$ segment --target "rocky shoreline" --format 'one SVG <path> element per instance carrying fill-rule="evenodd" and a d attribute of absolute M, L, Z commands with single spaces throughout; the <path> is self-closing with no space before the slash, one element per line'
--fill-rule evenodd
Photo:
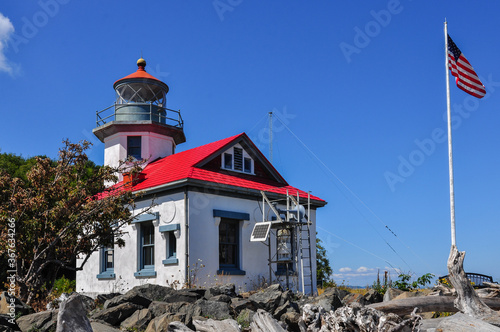
<path fill-rule="evenodd" d="M 435 289 L 433 293 L 427 292 L 403 292 L 391 289 L 386 293 L 384 298 L 374 290 L 370 290 L 364 295 L 353 293 L 337 288 L 327 288 L 323 294 L 314 297 L 298 295 L 282 289 L 280 285 L 274 285 L 256 292 L 236 294 L 234 284 L 229 284 L 203 289 L 176 289 L 150 284 L 135 287 L 124 294 L 110 294 L 100 295 L 95 299 L 77 293 L 65 294 L 59 299 L 53 302 L 46 311 L 36 313 L 16 299 L 15 306 L 16 317 L 15 322 L 8 314 L 10 299 L 5 291 L 0 299 L 0 332 L 22 331 L 27 332 L 70 331 L 74 332 L 85 331 L 103 332 L 130 331 L 161 332 L 168 331 L 289 331 L 297 332 L 334 331 L 435 331 L 446 320 L 458 315 L 437 319 L 431 319 L 432 313 L 418 313 L 416 309 L 409 315 L 400 315 L 376 309 L 377 304 L 382 309 L 381 303 L 393 303 L 417 296 L 449 296 L 452 291 L 445 289 Z M 487 296 L 494 292 L 482 292 Z"/>

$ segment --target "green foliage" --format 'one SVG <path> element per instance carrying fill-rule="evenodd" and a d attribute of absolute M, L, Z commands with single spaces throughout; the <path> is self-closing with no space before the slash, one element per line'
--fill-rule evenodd
<path fill-rule="evenodd" d="M 0 156 L 0 170 L 6 172 L 10 175 L 15 178 L 20 178 L 27 182 L 27 174 L 30 169 L 35 165 L 37 161 L 37 157 L 27 158 L 9 153 L 2 153 Z M 46 158 L 46 156 L 39 156 L 39 158 Z"/>
<path fill-rule="evenodd" d="M 317 276 L 317 281 L 318 285 L 329 283 L 335 283 L 331 279 L 332 269 L 328 258 L 326 254 L 326 249 L 321 245 L 322 241 L 316 236 L 316 254 Z"/>
<path fill-rule="evenodd" d="M 385 271 L 384 275 L 384 279 L 382 283 L 380 280 L 380 277 L 379 272 L 378 270 L 377 279 L 373 284 L 371 288 L 377 291 L 379 293 L 383 295 L 384 295 L 388 288 L 392 287 L 392 283 L 389 277 L 388 276 L 388 271 Z"/>
<path fill-rule="evenodd" d="M 432 279 L 434 276 L 433 274 L 429 273 L 423 275 L 416 280 L 411 282 L 411 277 L 413 277 L 409 274 L 401 273 L 398 277 L 399 279 L 393 283 L 394 287 L 400 290 L 407 291 L 414 290 L 419 288 L 424 287 L 428 284 L 430 284 Z"/>
<path fill-rule="evenodd" d="M 124 245 L 122 228 L 132 220 L 131 212 L 134 208 L 135 196 L 130 191 L 115 187 L 105 187 L 105 183 L 113 183 L 117 181 L 116 173 L 120 172 L 120 168 L 100 167 L 89 161 L 85 151 L 90 148 L 90 143 L 85 141 L 75 144 L 65 141 L 57 160 L 41 157 L 26 160 L 21 157 L 8 154 L 0 155 L 0 253 L 15 245 L 17 278 L 21 299 L 28 304 L 38 301 L 46 300 L 60 269 L 80 271 L 92 253 L 102 246 L 114 243 L 120 246 Z M 15 224 L 15 243 L 9 242 L 9 225 Z M 128 163 L 129 171 L 133 172 L 137 165 Z M 83 258 L 80 265 L 75 266 L 77 257 Z M 148 207 L 143 213 L 150 212 Z"/>
<path fill-rule="evenodd" d="M 54 285 L 52 289 L 51 294 L 54 298 L 57 298 L 64 293 L 71 293 L 75 291 L 76 287 L 76 280 L 70 280 L 66 278 L 64 276 L 59 279 L 55 280 Z"/>

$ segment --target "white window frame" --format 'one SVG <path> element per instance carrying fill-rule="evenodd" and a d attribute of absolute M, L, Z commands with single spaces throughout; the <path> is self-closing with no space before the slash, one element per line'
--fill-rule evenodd
<path fill-rule="evenodd" d="M 228 170 L 229 170 L 240 173 L 245 174 L 255 175 L 254 170 L 255 162 L 253 158 L 247 153 L 245 149 L 238 144 L 236 144 L 236 145 L 225 151 L 221 154 L 221 169 Z M 234 152 L 234 148 L 238 148 L 242 150 L 242 170 L 236 170 L 235 167 Z M 245 169 L 245 159 L 250 159 L 250 172 L 246 172 Z M 230 154 L 231 162 L 231 168 L 227 167 L 228 168 L 225 167 L 226 163 L 226 156 Z"/>

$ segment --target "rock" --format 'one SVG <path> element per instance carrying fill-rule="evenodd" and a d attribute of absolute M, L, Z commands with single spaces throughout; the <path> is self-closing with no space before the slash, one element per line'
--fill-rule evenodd
<path fill-rule="evenodd" d="M 370 289 L 365 295 L 364 293 L 364 297 L 367 303 L 369 304 L 382 302 L 383 301 L 383 297 L 380 293 L 373 289 Z"/>
<path fill-rule="evenodd" d="M 240 324 L 242 328 L 248 328 L 253 320 L 253 318 L 255 314 L 255 312 L 249 309 L 243 309 L 239 314 L 236 319 L 239 324 Z"/>
<path fill-rule="evenodd" d="M 420 291 L 412 291 L 410 292 L 404 292 L 395 297 L 394 296 L 394 300 L 399 299 L 403 299 L 416 297 L 428 295 L 424 292 Z"/>
<path fill-rule="evenodd" d="M 169 325 L 173 322 L 181 322 L 181 323 L 186 320 L 186 314 L 182 313 L 167 313 L 158 317 L 157 317 L 150 322 L 146 330 L 146 332 L 159 332 L 168 331 Z"/>
<path fill-rule="evenodd" d="M 93 332 L 120 332 L 121 330 L 106 324 L 99 322 L 91 322 L 91 326 L 93 330 Z"/>
<path fill-rule="evenodd" d="M 90 297 L 74 292 L 69 294 L 68 293 L 64 293 L 58 298 L 47 304 L 47 310 L 52 310 L 59 309 L 59 307 L 62 303 L 64 301 L 68 300 L 71 296 L 75 296 L 79 298 L 80 302 L 81 301 L 86 314 L 90 313 L 90 312 L 96 308 L 96 302 Z"/>
<path fill-rule="evenodd" d="M 299 313 L 295 312 L 286 312 L 288 313 L 284 313 L 279 320 L 283 322 L 288 326 L 288 330 L 294 332 L 300 332 L 299 323 L 301 316 Z"/>
<path fill-rule="evenodd" d="M 132 289 L 132 290 L 123 295 L 116 296 L 109 300 L 104 303 L 104 309 L 108 309 L 125 303 L 130 303 L 138 305 L 142 307 L 148 307 L 152 301 L 147 298 L 143 296 L 136 290 Z"/>
<path fill-rule="evenodd" d="M 0 293 L 0 314 L 4 314 L 7 315 L 14 312 L 14 316 L 20 315 L 25 315 L 34 313 L 34 310 L 29 306 L 25 304 L 19 299 L 15 297 L 10 297 L 8 293 L 5 291 Z"/>
<path fill-rule="evenodd" d="M 177 290 L 179 291 L 175 291 L 168 295 L 164 297 L 161 301 L 168 302 L 186 302 L 193 303 L 197 301 L 198 299 L 203 298 L 201 294 L 195 291 L 187 290 Z"/>
<path fill-rule="evenodd" d="M 449 332 L 466 332 L 471 331 L 492 332 L 496 331 L 500 332 L 500 328 L 490 324 L 483 321 L 461 313 L 458 313 L 452 316 L 447 317 L 440 322 L 437 327 L 436 331 Z"/>
<path fill-rule="evenodd" d="M 248 299 L 238 298 L 232 298 L 231 301 L 230 306 L 236 316 L 237 315 L 244 309 L 249 309 L 253 311 L 257 311 L 257 304 L 254 302 Z"/>
<path fill-rule="evenodd" d="M 235 289 L 235 285 L 233 284 L 226 284 L 224 285 L 211 287 L 206 290 L 204 296 L 207 299 L 211 299 L 211 297 L 219 295 L 226 295 L 230 297 L 236 297 Z"/>
<path fill-rule="evenodd" d="M 194 332 L 194 331 L 190 329 L 185 325 L 180 322 L 173 322 L 169 324 L 167 330 L 169 332 Z"/>
<path fill-rule="evenodd" d="M 209 319 L 205 321 L 198 320 L 194 320 L 193 322 L 196 328 L 196 331 L 205 332 L 217 332 L 221 331 L 234 332 L 241 332 L 237 322 L 232 319 L 227 319 L 220 321 Z"/>
<path fill-rule="evenodd" d="M 320 295 L 314 298 L 311 304 L 323 307 L 327 312 L 331 310 L 335 310 L 340 307 L 343 306 L 342 299 L 351 293 L 344 290 L 340 290 L 335 287 L 331 287 L 333 288 L 328 288 Z"/>
<path fill-rule="evenodd" d="M 197 305 L 193 303 L 181 302 L 168 303 L 166 302 L 159 302 L 153 301 L 148 309 L 150 315 L 152 319 L 159 317 L 165 314 L 175 314 L 177 313 L 185 315 L 178 317 L 183 319 L 180 321 L 189 327 L 193 327 L 192 322 L 193 317 L 200 316 L 202 315 L 202 309 Z"/>
<path fill-rule="evenodd" d="M 22 332 L 34 331 L 41 332 L 55 331 L 56 329 L 58 310 L 52 311 L 45 311 L 37 313 L 27 315 L 19 317 L 16 322 Z"/>
<path fill-rule="evenodd" d="M 221 302 L 230 303 L 232 298 L 230 296 L 223 294 L 219 294 L 221 295 L 217 295 L 210 298 L 211 301 Z"/>
<path fill-rule="evenodd" d="M 250 326 L 252 332 L 286 332 L 286 330 L 267 312 L 261 309 L 259 309 L 255 315 L 253 320 Z"/>
<path fill-rule="evenodd" d="M 62 301 L 57 318 L 57 323 L 56 332 L 93 332 L 92 328 L 88 319 L 86 315 L 87 313 L 80 295 L 75 293 L 70 296 L 67 300 Z"/>
<path fill-rule="evenodd" d="M 96 297 L 95 301 L 97 305 L 104 305 L 106 301 L 118 296 L 123 295 L 120 293 L 110 293 L 106 294 L 100 294 Z"/>
<path fill-rule="evenodd" d="M 95 320 L 99 320 L 114 326 L 117 326 L 123 321 L 130 316 L 137 310 L 144 308 L 136 304 L 130 303 L 123 303 L 123 304 L 99 311 L 93 314 L 92 317 Z"/>
<path fill-rule="evenodd" d="M 201 311 L 201 316 L 209 318 L 214 318 L 218 320 L 226 319 L 231 317 L 230 307 L 228 303 L 213 301 L 203 299 L 199 299 L 195 304 L 195 306 L 199 307 Z"/>
<path fill-rule="evenodd" d="M 355 303 L 357 303 L 361 305 L 365 305 L 368 304 L 368 303 L 363 295 L 356 293 L 351 293 L 344 297 L 344 299 L 342 301 L 345 306 Z"/>
<path fill-rule="evenodd" d="M 299 313 L 299 309 L 295 303 L 291 303 L 290 301 L 286 301 L 284 304 L 276 308 L 274 312 L 272 313 L 275 319 L 280 320 L 280 317 L 284 314 L 288 312 L 295 312 Z"/>
<path fill-rule="evenodd" d="M 254 294 L 249 297 L 249 301 L 250 300 L 256 303 L 258 307 L 265 310 L 265 311 L 272 312 L 280 305 L 281 305 L 286 301 L 283 301 L 283 292 L 281 286 L 278 284 L 274 284 L 265 289 Z"/>
<path fill-rule="evenodd" d="M 400 290 L 392 288 L 388 288 L 385 293 L 383 298 L 383 302 L 387 302 L 393 299 L 404 292 Z"/>
<path fill-rule="evenodd" d="M 19 331 L 19 328 L 15 321 L 15 319 L 8 315 L 0 314 L 0 331 L 3 332 Z"/>
<path fill-rule="evenodd" d="M 153 284 L 147 284 L 134 287 L 123 295 L 113 297 L 104 303 L 104 310 L 127 302 L 139 305 L 147 308 L 151 302 L 155 301 L 178 302 L 178 301 L 189 302 L 185 299 L 177 300 L 175 298 L 178 291 L 171 288 Z M 187 292 L 189 293 L 186 297 L 190 299 L 194 297 L 197 298 L 191 302 L 194 302 L 198 298 L 202 296 L 198 295 L 193 295 L 192 292 Z M 179 291 L 182 295 L 186 291 Z"/>
<path fill-rule="evenodd" d="M 146 329 L 149 323 L 152 319 L 153 317 L 149 309 L 139 309 L 141 310 L 136 310 L 133 314 L 123 321 L 121 322 L 120 327 L 123 329 L 137 329 L 138 331 Z"/>
<path fill-rule="evenodd" d="M 349 291 L 335 287 L 328 287 L 330 288 L 326 288 L 322 294 L 318 296 L 318 298 L 323 297 L 330 297 L 333 295 L 335 295 L 341 300 L 350 293 Z"/>

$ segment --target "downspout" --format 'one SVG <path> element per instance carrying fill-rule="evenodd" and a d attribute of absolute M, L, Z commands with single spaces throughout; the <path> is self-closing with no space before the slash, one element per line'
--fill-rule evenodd
<path fill-rule="evenodd" d="M 185 269 L 185 285 L 190 286 L 188 283 L 190 279 L 189 278 L 189 209 L 188 204 L 189 200 L 188 197 L 188 193 L 187 186 L 184 190 L 184 206 L 185 212 L 184 210 L 185 216 Z"/>

